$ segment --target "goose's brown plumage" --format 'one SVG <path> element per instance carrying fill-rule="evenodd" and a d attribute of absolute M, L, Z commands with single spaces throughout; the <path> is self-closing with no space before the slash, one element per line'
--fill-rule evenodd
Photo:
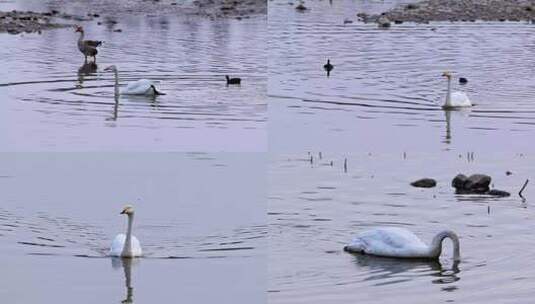
<path fill-rule="evenodd" d="M 83 27 L 79 26 L 76 26 L 76 31 L 74 32 L 80 32 L 80 36 L 78 40 L 78 48 L 83 55 L 84 53 L 85 59 L 85 61 L 87 61 L 87 57 L 93 57 L 94 61 L 96 61 L 96 56 L 98 53 L 97 47 L 101 45 L 103 41 L 89 40 L 84 40 L 84 31 Z"/>

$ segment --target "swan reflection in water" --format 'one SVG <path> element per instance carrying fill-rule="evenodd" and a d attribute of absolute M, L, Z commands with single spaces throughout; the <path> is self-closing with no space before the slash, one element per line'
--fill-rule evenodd
<path fill-rule="evenodd" d="M 138 259 L 114 257 L 110 260 L 112 260 L 112 267 L 117 270 L 122 268 L 124 272 L 126 292 L 126 298 L 120 302 L 122 303 L 134 303 L 133 298 L 133 288 L 131 282 L 131 273 L 132 267 L 139 263 L 139 259 Z"/>
<path fill-rule="evenodd" d="M 456 118 L 453 119 L 460 119 L 469 117 L 471 113 L 471 108 L 460 108 L 456 109 L 444 109 L 445 118 L 446 124 L 446 134 L 443 143 L 450 144 L 452 140 L 451 123 L 452 116 Z"/>
<path fill-rule="evenodd" d="M 119 100 L 119 96 L 120 95 L 116 94 L 114 96 L 114 106 L 112 114 L 112 117 L 107 118 L 106 120 L 111 121 L 116 121 L 118 117 Z"/>
<path fill-rule="evenodd" d="M 403 259 L 380 257 L 361 254 L 353 254 L 356 265 L 360 268 L 364 268 L 369 275 L 364 278 L 364 281 L 373 281 L 380 280 L 379 285 L 394 284 L 413 280 L 415 275 L 419 277 L 423 277 L 428 276 L 437 278 L 430 281 L 434 284 L 449 284 L 460 280 L 459 274 L 460 270 L 458 266 L 459 262 L 453 262 L 450 267 L 445 267 L 437 260 L 415 259 Z M 389 282 L 384 281 L 389 279 L 397 279 Z"/>

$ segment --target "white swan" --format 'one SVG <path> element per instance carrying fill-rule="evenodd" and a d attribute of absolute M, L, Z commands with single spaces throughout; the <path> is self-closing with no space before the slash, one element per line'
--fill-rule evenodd
<path fill-rule="evenodd" d="M 433 238 L 430 247 L 421 241 L 416 235 L 407 229 L 394 227 L 382 227 L 363 232 L 356 237 L 351 243 L 344 247 L 345 251 L 356 253 L 361 253 L 379 256 L 401 258 L 411 258 L 438 259 L 442 250 L 442 243 L 445 238 L 450 238 L 453 243 L 453 257 L 454 261 L 460 261 L 460 251 L 459 240 L 457 236 L 454 232 L 446 230 L 439 233 Z"/>
<path fill-rule="evenodd" d="M 120 90 L 119 89 L 118 71 L 115 65 L 105 67 L 104 71 L 113 71 L 115 76 L 115 95 L 142 95 L 149 96 L 162 95 L 166 94 L 158 91 L 155 86 L 155 82 L 147 79 L 141 79 L 127 84 L 127 87 Z"/>
<path fill-rule="evenodd" d="M 445 109 L 450 109 L 464 107 L 470 107 L 473 105 L 472 104 L 467 95 L 463 92 L 458 91 L 452 92 L 451 91 L 451 81 L 452 75 L 448 72 L 443 72 L 442 76 L 447 78 L 448 82 L 448 86 L 447 91 L 446 100 L 442 107 Z"/>
<path fill-rule="evenodd" d="M 142 255 L 142 251 L 140 243 L 136 237 L 132 235 L 132 229 L 134 214 L 134 210 L 132 206 L 126 206 L 120 214 L 126 214 L 128 217 L 128 223 L 127 234 L 118 234 L 114 239 L 111 245 L 110 250 L 110 256 L 128 258 L 138 257 Z"/>

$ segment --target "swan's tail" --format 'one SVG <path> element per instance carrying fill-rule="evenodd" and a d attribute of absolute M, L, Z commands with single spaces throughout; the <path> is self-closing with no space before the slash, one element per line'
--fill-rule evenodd
<path fill-rule="evenodd" d="M 158 91 L 154 85 L 151 85 L 151 86 L 153 90 L 155 95 L 165 95 L 167 94 L 159 91 Z"/>

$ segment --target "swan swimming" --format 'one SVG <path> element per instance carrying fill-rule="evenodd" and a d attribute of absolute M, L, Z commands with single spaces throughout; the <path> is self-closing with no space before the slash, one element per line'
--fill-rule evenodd
<path fill-rule="evenodd" d="M 448 86 L 447 91 L 446 100 L 442 107 L 442 108 L 447 109 L 451 109 L 463 107 L 469 107 L 473 106 L 467 95 L 463 92 L 458 91 L 452 92 L 451 91 L 451 83 L 452 75 L 448 72 L 443 72 L 442 76 L 447 78 L 448 82 Z"/>
<path fill-rule="evenodd" d="M 114 257 L 129 258 L 138 257 L 142 255 L 142 251 L 139 240 L 134 236 L 132 234 L 132 230 L 134 214 L 134 210 L 132 206 L 126 206 L 120 214 L 126 214 L 128 217 L 128 223 L 127 234 L 118 234 L 114 239 L 111 245 L 110 251 L 109 255 Z"/>
<path fill-rule="evenodd" d="M 112 65 L 105 68 L 104 71 L 110 71 L 114 72 L 115 78 L 115 94 L 117 95 L 121 94 L 122 95 L 140 95 L 149 96 L 164 95 L 166 94 L 157 90 L 155 86 L 153 81 L 146 79 L 141 79 L 127 84 L 127 87 L 120 90 L 119 89 L 118 71 L 116 65 Z"/>
<path fill-rule="evenodd" d="M 344 247 L 344 250 L 353 253 L 360 253 L 379 256 L 401 258 L 438 259 L 442 251 L 442 243 L 445 238 L 451 238 L 453 245 L 453 257 L 454 261 L 460 261 L 460 248 L 458 236 L 454 232 L 447 230 L 438 233 L 433 239 L 430 246 L 421 241 L 416 235 L 407 229 L 394 227 L 381 227 L 360 233 L 352 242 Z"/>

